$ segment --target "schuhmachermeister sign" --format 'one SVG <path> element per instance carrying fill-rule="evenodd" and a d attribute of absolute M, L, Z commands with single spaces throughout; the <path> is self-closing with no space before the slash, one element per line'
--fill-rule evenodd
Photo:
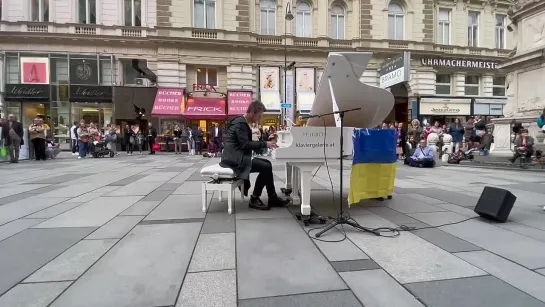
<path fill-rule="evenodd" d="M 46 102 L 50 101 L 50 85 L 40 84 L 6 84 L 5 89 L 5 101 L 17 101 L 22 102 L 26 101 L 41 102 Z"/>
<path fill-rule="evenodd" d="M 427 66 L 439 67 L 454 68 L 462 68 L 483 69 L 494 70 L 498 69 L 498 63 L 496 62 L 476 60 L 459 59 L 431 58 L 422 58 L 421 61 L 422 65 Z"/>
<path fill-rule="evenodd" d="M 76 86 L 70 85 L 70 96 L 69 100 L 72 102 L 101 102 L 108 103 L 112 102 L 112 87 L 106 86 L 88 86 L 80 85 L 82 86 L 74 85 Z"/>

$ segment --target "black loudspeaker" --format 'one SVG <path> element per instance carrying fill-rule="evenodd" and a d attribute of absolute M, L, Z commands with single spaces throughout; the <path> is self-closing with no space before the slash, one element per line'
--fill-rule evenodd
<path fill-rule="evenodd" d="M 487 185 L 484 189 L 474 210 L 476 213 L 482 217 L 503 223 L 506 222 L 512 208 L 517 198 L 517 197 L 507 190 L 493 187 L 488 187 Z"/>

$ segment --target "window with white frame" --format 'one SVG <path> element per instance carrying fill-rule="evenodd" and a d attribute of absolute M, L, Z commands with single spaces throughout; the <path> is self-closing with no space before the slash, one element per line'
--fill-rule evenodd
<path fill-rule="evenodd" d="M 215 29 L 216 27 L 216 0 L 194 0 L 194 27 L 198 28 Z"/>
<path fill-rule="evenodd" d="M 448 45 L 450 44 L 450 22 L 451 10 L 449 9 L 440 8 L 439 10 L 438 19 L 439 23 L 438 28 L 438 42 L 439 44 Z"/>
<path fill-rule="evenodd" d="M 142 26 L 142 11 L 141 0 L 124 0 L 124 7 L 125 23 L 124 21 L 125 26 Z"/>
<path fill-rule="evenodd" d="M 391 2 L 388 7 L 388 39 L 403 40 L 404 38 L 404 12 L 403 8 L 399 3 Z"/>
<path fill-rule="evenodd" d="M 496 76 L 498 77 L 493 77 L 493 85 L 492 83 L 493 96 L 505 96 L 506 94 L 506 78 L 503 76 Z"/>
<path fill-rule="evenodd" d="M 312 24 L 311 7 L 308 3 L 304 2 L 298 2 L 296 8 L 296 35 L 300 37 L 312 37 Z"/>
<path fill-rule="evenodd" d="M 97 11 L 96 6 L 96 0 L 78 0 L 78 22 L 84 24 L 96 24 L 97 20 L 96 16 Z"/>
<path fill-rule="evenodd" d="M 470 11 L 468 14 L 468 46 L 473 47 L 478 47 L 479 45 L 479 23 L 480 13 L 478 12 Z"/>
<path fill-rule="evenodd" d="M 345 39 L 345 15 L 344 8 L 339 5 L 335 5 L 331 7 L 330 22 L 330 37 L 334 39 Z"/>
<path fill-rule="evenodd" d="M 32 20 L 30 21 L 39 22 L 49 22 L 49 0 L 31 0 L 31 16 Z"/>
<path fill-rule="evenodd" d="M 495 29 L 496 39 L 496 48 L 499 49 L 506 49 L 506 16 L 504 15 L 496 15 L 496 25 Z"/>
<path fill-rule="evenodd" d="M 436 95 L 451 95 L 451 75 L 447 74 L 436 74 L 436 86 L 435 84 L 436 91 Z"/>
<path fill-rule="evenodd" d="M 276 3 L 272 0 L 261 0 L 260 2 L 261 34 L 268 35 L 275 35 L 276 29 Z"/>
<path fill-rule="evenodd" d="M 467 95 L 475 96 L 479 95 L 480 89 L 480 76 L 476 75 L 466 75 L 465 78 L 464 90 L 464 94 Z"/>
<path fill-rule="evenodd" d="M 206 84 L 207 85 L 218 86 L 218 73 L 216 68 L 197 68 L 196 71 L 196 76 L 197 84 L 202 85 Z"/>

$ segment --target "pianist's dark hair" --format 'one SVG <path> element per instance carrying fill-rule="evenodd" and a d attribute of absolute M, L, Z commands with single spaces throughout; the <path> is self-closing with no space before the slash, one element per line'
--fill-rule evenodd
<path fill-rule="evenodd" d="M 265 112 L 266 110 L 265 106 L 262 102 L 258 100 L 255 100 L 251 102 L 247 109 L 246 113 L 251 114 L 249 113 Z"/>

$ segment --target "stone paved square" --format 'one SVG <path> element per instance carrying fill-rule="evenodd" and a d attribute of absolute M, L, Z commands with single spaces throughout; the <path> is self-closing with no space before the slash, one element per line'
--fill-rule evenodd
<path fill-rule="evenodd" d="M 62 152 L 59 159 L 43 162 L 23 161 L 18 165 L 0 164 L 0 307 L 25 306 L 48 307 L 155 307 L 160 306 L 239 307 L 407 307 L 438 306 L 545 307 L 545 223 L 543 173 L 471 168 L 472 180 L 466 180 L 468 168 L 442 166 L 432 169 L 414 169 L 399 164 L 393 199 L 382 202 L 365 200 L 347 210 L 357 222 L 367 227 L 396 227 L 404 225 L 423 229 L 400 233 L 396 238 L 386 238 L 341 227 L 315 240 L 313 226 L 306 227 L 294 217 L 300 208 L 292 205 L 268 211 L 254 211 L 236 194 L 233 214 L 228 215 L 226 199 L 219 201 L 217 192 L 208 194 L 209 212 L 202 212 L 200 168 L 220 160 L 186 155 L 127 156 L 123 154 L 113 159 L 76 159 Z M 483 187 L 488 185 L 509 190 L 518 198 L 507 223 L 499 224 L 478 217 L 472 210 Z M 330 173 L 320 168 L 313 179 L 311 205 L 322 214 L 334 215 L 338 209 L 331 199 L 338 196 L 339 164 L 330 160 Z M 272 160 L 278 190 L 283 183 L 284 166 Z"/>

